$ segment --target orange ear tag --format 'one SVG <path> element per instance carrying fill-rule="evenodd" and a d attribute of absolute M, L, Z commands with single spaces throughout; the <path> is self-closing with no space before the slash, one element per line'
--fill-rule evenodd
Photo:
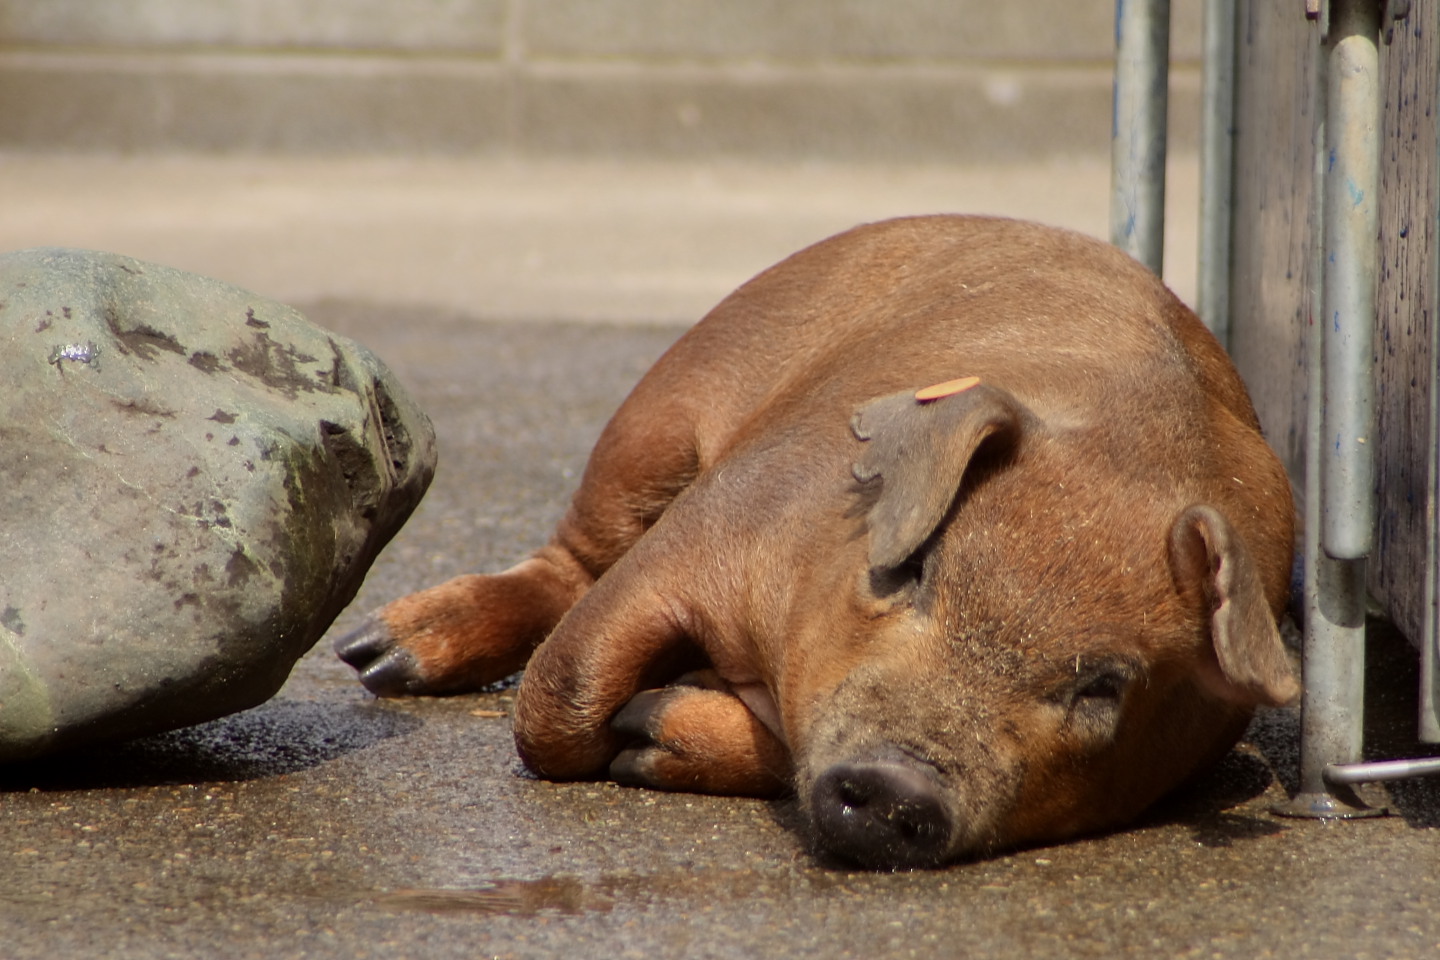
<path fill-rule="evenodd" d="M 980 381 L 979 377 L 972 376 L 942 382 L 917 390 L 914 396 L 917 402 L 927 402 L 963 392 L 977 385 Z"/>

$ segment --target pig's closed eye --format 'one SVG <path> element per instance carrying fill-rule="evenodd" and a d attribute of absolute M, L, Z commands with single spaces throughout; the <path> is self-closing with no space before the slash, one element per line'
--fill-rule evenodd
<path fill-rule="evenodd" d="M 1075 693 L 1077 698 L 1089 698 L 1118 700 L 1123 693 L 1126 683 L 1126 678 L 1115 672 L 1103 672 L 1086 681 Z"/>
<path fill-rule="evenodd" d="M 1072 731 L 1094 747 L 1110 741 L 1119 724 L 1124 694 L 1134 676 L 1134 671 L 1122 664 L 1104 664 L 1081 670 L 1071 686 L 1067 721 Z"/>

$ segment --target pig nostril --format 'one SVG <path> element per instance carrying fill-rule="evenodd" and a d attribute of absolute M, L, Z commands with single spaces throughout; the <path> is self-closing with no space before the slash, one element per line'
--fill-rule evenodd
<path fill-rule="evenodd" d="M 819 776 L 812 793 L 811 811 L 819 842 L 826 851 L 868 867 L 901 868 L 937 865 L 945 856 L 953 828 L 934 773 L 920 761 L 886 759 L 837 764 Z"/>
<path fill-rule="evenodd" d="M 838 786 L 840 801 L 848 808 L 863 808 L 867 802 L 867 798 L 860 785 L 850 780 L 844 780 Z"/>

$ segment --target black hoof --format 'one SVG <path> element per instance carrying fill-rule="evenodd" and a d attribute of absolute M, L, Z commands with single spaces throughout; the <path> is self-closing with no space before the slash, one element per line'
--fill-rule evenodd
<path fill-rule="evenodd" d="M 357 670 L 362 684 L 377 696 L 388 697 L 413 695 L 425 692 L 425 682 L 419 675 L 416 661 L 411 653 L 398 645 L 387 624 L 380 617 L 370 616 L 359 628 L 337 639 L 332 647 L 340 659 Z"/>

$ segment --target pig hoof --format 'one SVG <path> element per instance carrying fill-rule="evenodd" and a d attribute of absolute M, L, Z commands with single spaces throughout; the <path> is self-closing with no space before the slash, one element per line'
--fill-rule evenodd
<path fill-rule="evenodd" d="M 828 852 L 868 868 L 903 869 L 936 866 L 946 857 L 953 826 L 934 777 L 909 758 L 860 761 L 834 765 L 820 775 L 813 788 L 812 815 L 820 846 Z"/>
<path fill-rule="evenodd" d="M 419 675 L 417 662 L 411 653 L 398 645 L 387 624 L 379 617 L 371 616 L 356 630 L 336 640 L 332 646 L 338 657 L 358 671 L 360 682 L 376 696 L 391 697 L 425 693 L 426 683 Z"/>

